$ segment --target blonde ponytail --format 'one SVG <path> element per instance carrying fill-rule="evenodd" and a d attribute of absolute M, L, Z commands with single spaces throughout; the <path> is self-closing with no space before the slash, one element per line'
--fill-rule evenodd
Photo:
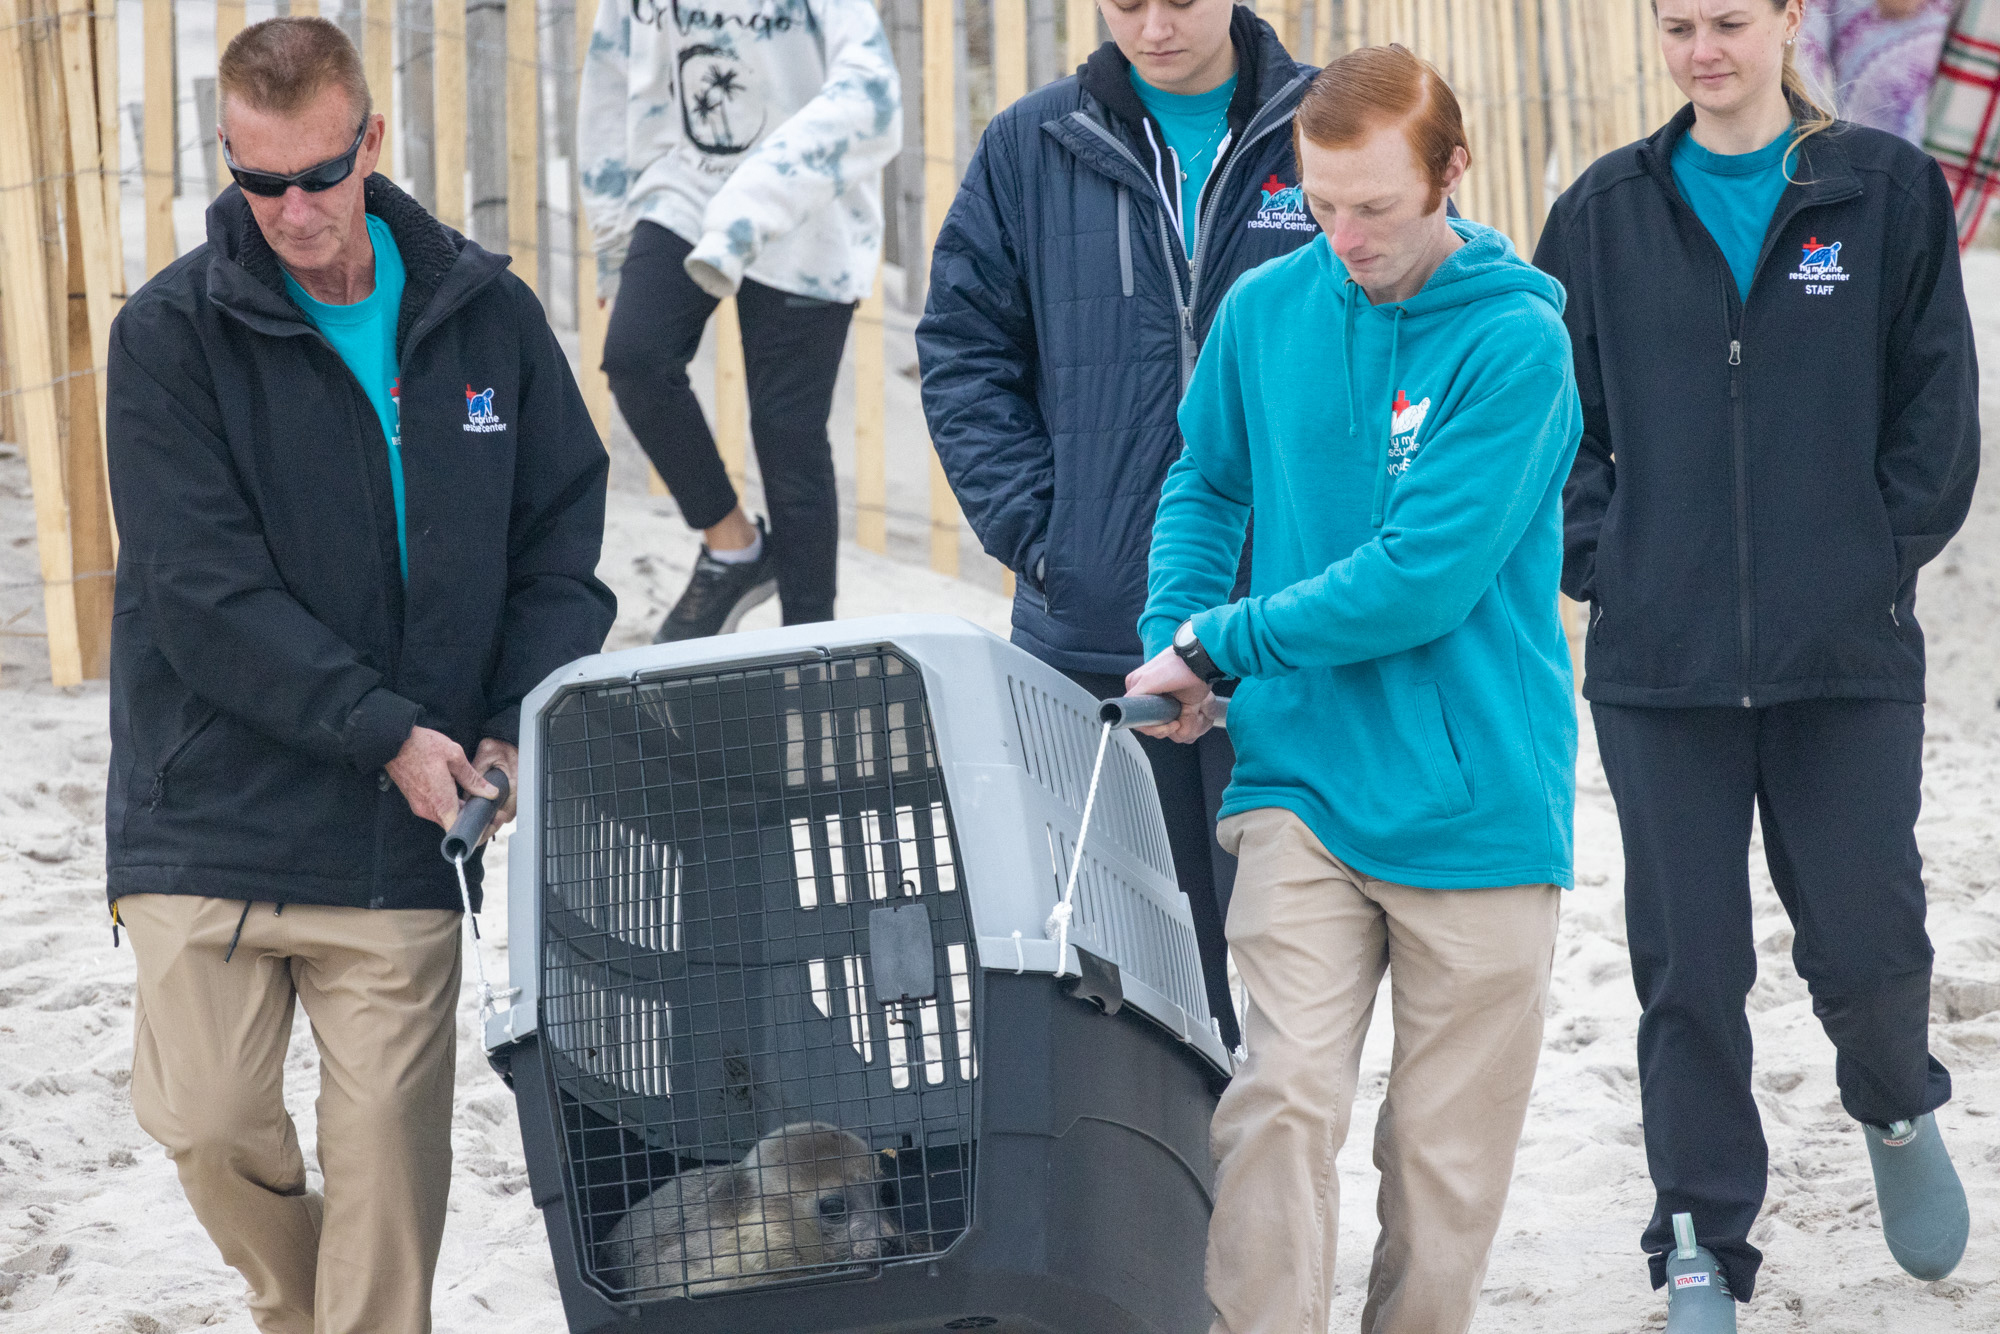
<path fill-rule="evenodd" d="M 1793 48 L 1788 45 L 1783 56 L 1782 86 L 1786 99 L 1793 111 L 1796 133 L 1787 152 L 1788 158 L 1797 153 L 1806 139 L 1833 128 L 1837 122 L 1836 114 L 1821 99 L 1797 65 Z"/>

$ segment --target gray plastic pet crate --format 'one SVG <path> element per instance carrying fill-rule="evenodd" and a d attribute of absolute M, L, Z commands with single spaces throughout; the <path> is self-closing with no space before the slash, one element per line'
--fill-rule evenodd
<path fill-rule="evenodd" d="M 1067 878 L 1100 733 L 1090 695 L 1026 653 L 956 617 L 897 616 L 766 631 L 602 655 L 563 668 L 530 695 L 523 708 L 520 816 L 508 862 L 511 1007 L 488 1020 L 488 1052 L 516 1089 L 535 1201 L 544 1210 L 570 1329 L 809 1334 L 965 1329 L 1103 1334 L 1196 1334 L 1209 1326 L 1201 1278 L 1211 1179 L 1206 1128 L 1229 1064 L 1208 1009 L 1189 912 L 1177 888 L 1150 770 L 1130 735 L 1113 734 L 1085 848 L 1062 977 L 1044 926 Z"/>

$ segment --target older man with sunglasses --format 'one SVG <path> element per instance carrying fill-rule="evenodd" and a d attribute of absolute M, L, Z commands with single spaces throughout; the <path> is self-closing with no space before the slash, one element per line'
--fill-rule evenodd
<path fill-rule="evenodd" d="M 497 796 L 489 770 L 513 777 L 520 700 L 549 670 L 601 647 L 615 604 L 596 576 L 608 460 L 534 294 L 496 257 L 443 226 L 374 170 L 384 135 L 352 44 L 322 19 L 279 18 L 244 29 L 220 59 L 221 139 L 234 182 L 208 210 L 208 239 L 133 296 L 111 332 L 108 454 L 121 541 L 113 641 L 106 875 L 114 922 L 129 931 L 138 967 L 131 1097 L 140 1125 L 169 1150 L 195 1214 L 247 1285 L 251 1317 L 266 1334 L 426 1332 L 449 1179 L 461 888 L 436 848 L 466 794 Z M 318 1165 L 324 1188 L 309 1180 L 282 1088 L 295 1005 L 303 1003 L 319 1050 Z M 464 867 L 477 909 L 478 858 Z"/>

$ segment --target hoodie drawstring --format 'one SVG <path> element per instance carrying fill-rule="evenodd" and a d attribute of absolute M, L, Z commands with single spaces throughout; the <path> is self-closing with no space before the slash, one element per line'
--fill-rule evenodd
<path fill-rule="evenodd" d="M 1351 277 L 1347 282 L 1345 310 L 1345 326 L 1343 332 L 1343 350 L 1345 361 L 1345 375 L 1350 439 L 1358 434 L 1358 423 L 1354 379 L 1354 332 L 1357 301 L 1359 294 L 1358 286 Z"/>
<path fill-rule="evenodd" d="M 1390 453 L 1395 427 L 1395 397 L 1397 390 L 1400 327 L 1406 308 L 1398 303 L 1392 321 L 1391 343 L 1388 373 L 1388 392 L 1391 398 L 1391 421 L 1383 436 L 1376 474 L 1371 513 L 1371 527 L 1379 529 L 1383 525 Z"/>

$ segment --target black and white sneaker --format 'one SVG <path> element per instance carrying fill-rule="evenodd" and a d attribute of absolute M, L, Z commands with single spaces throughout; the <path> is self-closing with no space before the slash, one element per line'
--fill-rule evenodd
<path fill-rule="evenodd" d="M 777 588 L 776 566 L 763 519 L 756 520 L 764 552 L 755 562 L 731 563 L 715 559 L 704 544 L 696 561 L 692 577 L 678 602 L 660 625 L 653 642 L 668 643 L 734 632 L 747 612 L 775 595 Z"/>

